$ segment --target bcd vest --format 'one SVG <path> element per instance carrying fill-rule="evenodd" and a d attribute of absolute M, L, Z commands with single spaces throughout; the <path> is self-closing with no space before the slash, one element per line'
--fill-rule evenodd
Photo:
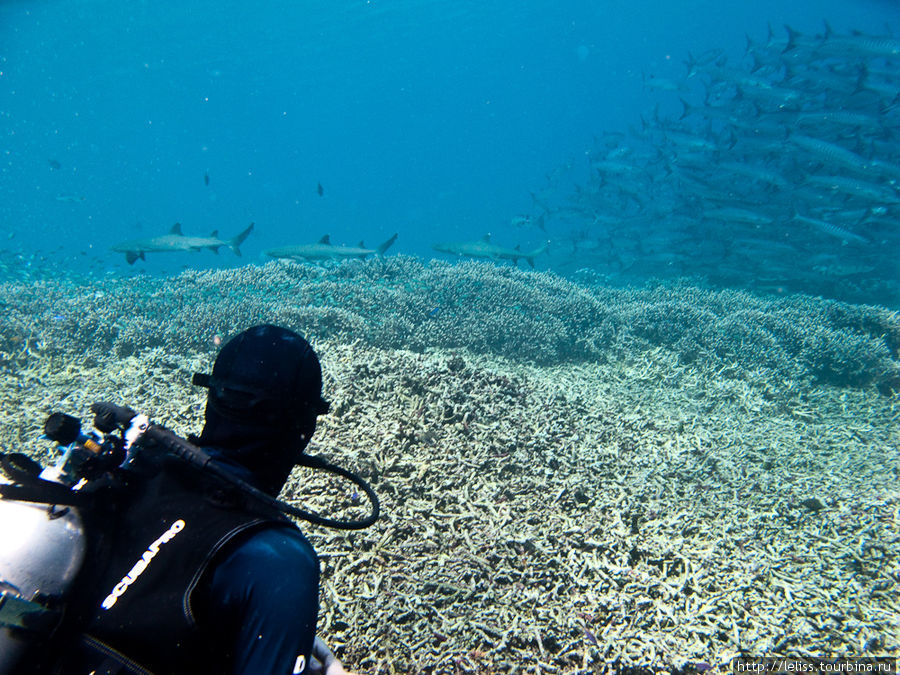
<path fill-rule="evenodd" d="M 110 514 L 92 513 L 90 518 L 110 521 L 90 524 L 88 529 L 105 532 L 91 544 L 79 588 L 69 607 L 69 614 L 83 631 L 81 642 L 93 653 L 112 655 L 129 665 L 128 671 L 167 674 L 221 672 L 220 661 L 227 656 L 227 645 L 214 644 L 215 635 L 203 631 L 197 622 L 194 592 L 211 562 L 252 533 L 266 527 L 296 527 L 276 511 L 250 502 L 217 484 L 204 484 L 196 470 L 173 466 L 129 487 Z"/>

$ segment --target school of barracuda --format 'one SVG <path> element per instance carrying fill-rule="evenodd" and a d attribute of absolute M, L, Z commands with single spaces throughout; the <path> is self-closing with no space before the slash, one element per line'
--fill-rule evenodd
<path fill-rule="evenodd" d="M 647 86 L 680 99 L 681 116 L 676 99 L 661 102 L 674 110 L 668 117 L 656 111 L 627 133 L 609 133 L 598 139 L 590 157 L 591 177 L 560 204 L 558 184 L 532 194 L 543 218 L 568 228 L 565 246 L 571 266 L 588 266 L 616 275 L 705 276 L 711 283 L 776 291 L 801 291 L 852 300 L 897 304 L 900 300 L 900 189 L 900 39 L 859 33 L 837 34 L 826 24 L 824 34 L 807 37 L 788 27 L 784 39 L 770 33 L 765 43 L 748 39 L 744 56 L 736 61 L 719 50 L 688 56 L 685 75 L 679 79 L 645 78 Z"/>

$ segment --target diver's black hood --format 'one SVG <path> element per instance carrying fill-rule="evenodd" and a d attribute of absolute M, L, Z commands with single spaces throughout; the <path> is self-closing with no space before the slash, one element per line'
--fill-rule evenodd
<path fill-rule="evenodd" d="M 293 331 L 272 325 L 259 325 L 236 335 L 223 346 L 215 361 L 211 375 L 195 373 L 193 383 L 209 389 L 203 430 L 196 442 L 200 446 L 217 448 L 224 455 L 249 469 L 257 486 L 273 495 L 277 494 L 314 433 L 317 416 L 328 411 L 328 403 L 321 397 L 322 381 L 321 367 L 317 355 L 305 339 Z"/>

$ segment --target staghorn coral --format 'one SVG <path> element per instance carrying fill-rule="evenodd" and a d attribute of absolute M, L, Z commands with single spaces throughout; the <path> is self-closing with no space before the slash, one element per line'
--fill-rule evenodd
<path fill-rule="evenodd" d="M 814 381 L 843 387 L 878 386 L 885 394 L 900 386 L 900 316 L 883 308 L 843 303 L 799 295 L 774 299 L 740 291 L 703 289 L 684 281 L 638 288 L 608 288 L 596 277 L 584 277 L 580 284 L 550 274 L 479 262 L 449 263 L 399 256 L 381 259 L 353 260 L 327 267 L 278 262 L 230 270 L 188 271 L 170 279 L 107 279 L 102 283 L 61 280 L 0 283 L 0 297 L 10 309 L 0 320 L 7 341 L 24 341 L 38 329 L 49 352 L 63 355 L 77 350 L 99 356 L 111 350 L 123 357 L 158 347 L 202 349 L 214 334 L 227 336 L 254 322 L 271 321 L 291 326 L 315 338 L 359 340 L 377 347 L 424 351 L 432 348 L 463 349 L 544 365 L 612 360 L 635 347 L 670 349 L 684 361 L 765 370 L 781 379 Z M 10 344 L 0 343 L 0 352 L 10 361 Z"/>
<path fill-rule="evenodd" d="M 383 517 L 371 529 L 347 533 L 301 523 L 320 556 L 322 571 L 320 630 L 357 673 L 433 673 L 605 672 L 612 664 L 668 670 L 699 661 L 725 671 L 735 654 L 866 656 L 872 640 L 885 657 L 900 654 L 897 596 L 899 578 L 896 402 L 869 391 L 803 386 L 789 405 L 769 400 L 767 379 L 749 370 L 737 379 L 713 368 L 682 363 L 673 351 L 634 344 L 613 362 L 534 367 L 490 356 L 435 350 L 424 354 L 324 339 L 315 345 L 323 360 L 325 395 L 333 401 L 332 413 L 322 417 L 310 451 L 357 471 L 373 484 L 383 503 Z M 0 447 L 41 454 L 40 421 L 50 409 L 85 415 L 90 401 L 106 399 L 132 405 L 181 434 L 200 428 L 204 393 L 189 386 L 191 372 L 208 369 L 214 348 L 207 343 L 198 350 L 157 347 L 123 358 L 109 350 L 90 365 L 58 365 L 59 358 L 37 351 L 15 377 L 0 378 Z M 347 483 L 298 467 L 282 497 L 322 514 L 357 517 L 364 509 Z"/>
<path fill-rule="evenodd" d="M 322 557 L 322 630 L 354 668 L 369 675 L 423 673 L 601 672 L 605 665 L 677 667 L 699 661 L 724 669 L 736 653 L 865 655 L 874 640 L 883 654 L 897 656 L 898 526 L 896 397 L 881 397 L 871 389 L 896 370 L 897 316 L 879 308 L 848 305 L 800 296 L 776 299 L 680 284 L 618 289 L 481 263 L 453 265 L 392 258 L 322 267 L 288 264 L 96 283 L 62 279 L 0 284 L 5 310 L 0 320 L 0 446 L 51 459 L 39 422 L 50 409 L 85 415 L 90 402 L 104 399 L 132 405 L 181 434 L 199 430 L 204 393 L 189 386 L 191 372 L 208 370 L 216 348 L 213 340 L 261 320 L 288 324 L 313 338 L 323 359 L 326 395 L 334 402 L 310 448 L 365 475 L 383 499 L 383 518 L 370 530 L 346 534 L 303 525 Z M 361 508 L 347 485 L 298 468 L 283 496 L 322 513 L 356 515 Z"/>

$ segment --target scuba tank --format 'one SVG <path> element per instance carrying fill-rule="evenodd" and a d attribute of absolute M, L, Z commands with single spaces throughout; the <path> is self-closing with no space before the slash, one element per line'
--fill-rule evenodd
<path fill-rule="evenodd" d="M 294 517 L 337 529 L 362 529 L 374 523 L 380 514 L 378 497 L 362 478 L 317 456 L 301 456 L 299 464 L 334 473 L 354 483 L 367 495 L 372 505 L 371 515 L 356 521 L 335 520 L 285 504 L 246 483 L 215 463 L 209 454 L 133 410 L 108 403 L 92 404 L 94 431 L 82 435 L 78 419 L 61 413 L 52 413 L 44 424 L 45 436 L 63 448 L 63 455 L 55 465 L 42 470 L 39 464 L 22 453 L 0 455 L 0 466 L 9 480 L 0 479 L 0 675 L 19 673 L 29 650 L 49 639 L 62 621 L 66 597 L 86 560 L 87 540 L 82 513 L 87 515 L 95 505 L 101 506 L 108 494 L 127 488 L 127 477 L 140 457 L 148 459 L 173 458 L 203 470 L 249 496 Z"/>
<path fill-rule="evenodd" d="M 15 673 L 29 647 L 37 640 L 48 637 L 60 622 L 64 599 L 80 570 L 85 557 L 86 543 L 82 517 L 76 505 L 82 501 L 73 489 L 83 477 L 79 474 L 92 462 L 105 457 L 105 463 L 122 456 L 117 443 L 107 441 L 96 434 L 81 435 L 79 421 L 66 415 L 54 414 L 45 422 L 45 432 L 48 437 L 67 447 L 57 464 L 40 471 L 40 465 L 23 454 L 0 455 L 0 465 L 9 480 L 0 480 L 0 605 L 0 675 Z"/>
<path fill-rule="evenodd" d="M 77 509 L 69 507 L 60 509 L 55 506 L 2 499 L 0 503 L 0 675 L 18 672 L 16 667 L 35 637 L 48 635 L 55 628 L 61 617 L 60 605 L 79 571 L 84 559 L 86 545 L 81 517 Z"/>

